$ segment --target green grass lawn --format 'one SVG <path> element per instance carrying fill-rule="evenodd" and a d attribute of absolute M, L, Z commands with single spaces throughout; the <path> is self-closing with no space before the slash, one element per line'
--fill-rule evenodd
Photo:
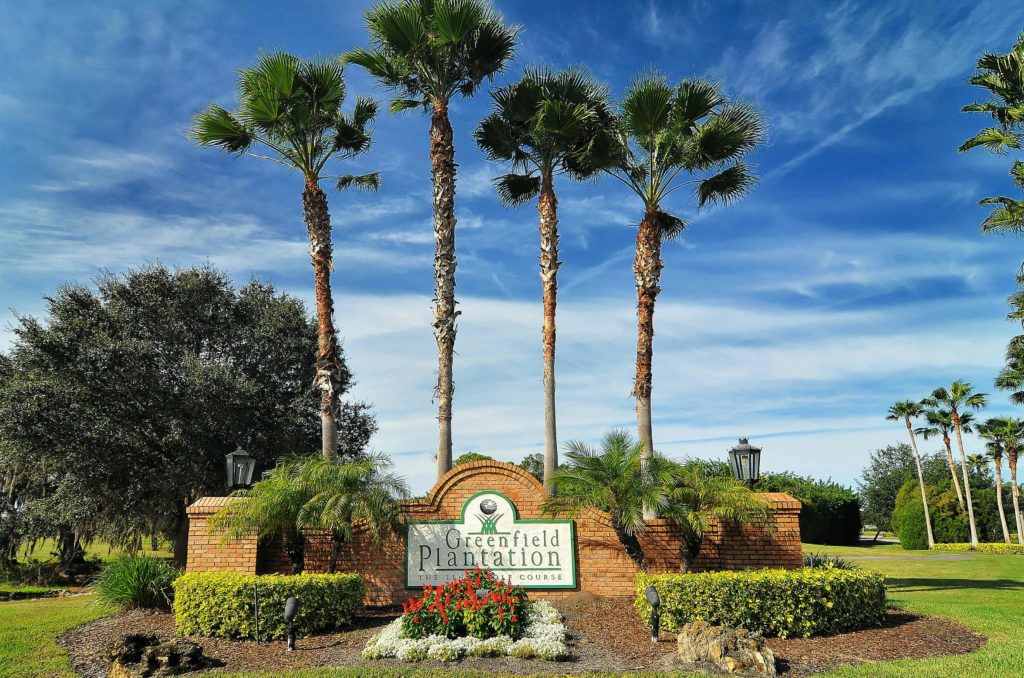
<path fill-rule="evenodd" d="M 953 619 L 991 639 L 980 651 L 967 655 L 920 660 L 906 660 L 842 669 L 825 675 L 842 677 L 869 676 L 918 677 L 955 676 L 961 678 L 1024 676 L 1024 557 L 972 553 L 970 560 L 932 560 L 927 552 L 904 551 L 897 545 L 879 545 L 868 547 L 837 547 L 804 545 L 805 552 L 816 551 L 845 557 L 874 556 L 884 559 L 855 561 L 861 567 L 878 569 L 887 575 L 891 602 L 910 611 Z M 0 603 L 0 676 L 71 675 L 67 660 L 53 640 L 67 629 L 106 614 L 88 596 Z M 286 675 L 292 678 L 346 678 L 394 675 L 420 676 L 439 675 L 436 671 L 419 671 L 413 665 L 406 671 L 383 670 L 369 673 L 366 669 L 323 669 L 315 671 L 229 674 L 237 678 Z M 488 675 L 470 670 L 456 670 L 443 674 L 453 678 Z"/>
<path fill-rule="evenodd" d="M 43 561 L 55 560 L 56 545 L 53 539 L 44 539 L 36 542 L 31 550 L 26 552 L 23 548 L 18 554 L 18 559 L 23 562 L 31 558 Z M 122 552 L 119 548 L 109 546 L 108 542 L 94 541 L 84 546 L 86 559 L 96 558 L 105 562 L 112 559 Z M 144 543 L 142 554 L 170 558 L 174 556 L 166 544 L 161 543 L 155 552 L 150 546 L 148 538 Z"/>
<path fill-rule="evenodd" d="M 18 601 L 0 602 L 0 675 L 5 678 L 49 676 L 73 676 L 66 654 L 55 642 L 56 638 L 69 629 L 111 613 L 110 609 L 99 605 L 93 595 Z"/>

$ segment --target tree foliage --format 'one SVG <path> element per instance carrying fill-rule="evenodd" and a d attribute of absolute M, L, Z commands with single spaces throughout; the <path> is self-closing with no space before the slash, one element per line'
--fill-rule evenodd
<path fill-rule="evenodd" d="M 756 490 L 763 492 L 786 492 L 803 504 L 799 519 L 802 541 L 821 544 L 854 545 L 858 544 L 861 527 L 860 500 L 851 489 L 829 480 L 823 481 L 788 473 L 764 473 L 756 484 Z"/>
<path fill-rule="evenodd" d="M 223 493 L 225 485 L 224 455 L 241 443 L 264 467 L 284 453 L 317 449 L 317 398 L 311 386 L 316 330 L 302 303 L 255 279 L 237 290 L 223 273 L 207 266 L 173 270 L 157 265 L 97 278 L 94 289 L 84 285 L 64 285 L 48 299 L 45 318 L 20 317 L 0 381 L 0 482 L 13 493 L 17 510 L 0 512 L 0 534 L 13 534 L 15 540 L 73 531 L 81 540 L 97 536 L 131 547 L 144 533 L 182 537 L 185 507 L 198 496 Z M 344 411 L 343 439 L 347 456 L 359 455 L 377 425 L 363 403 L 350 403 Z M 343 370 L 346 391 L 352 376 Z"/>
<path fill-rule="evenodd" d="M 858 484 L 858 494 L 861 500 L 862 516 L 865 523 L 874 526 L 879 531 L 889 531 L 893 529 L 893 516 L 898 492 L 908 479 L 913 479 L 916 475 L 915 461 L 910 445 L 903 442 L 870 452 L 869 463 L 862 471 Z"/>

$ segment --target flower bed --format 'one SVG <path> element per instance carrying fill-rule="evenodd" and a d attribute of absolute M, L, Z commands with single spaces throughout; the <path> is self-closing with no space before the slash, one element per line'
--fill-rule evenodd
<path fill-rule="evenodd" d="M 548 660 L 558 660 L 566 658 L 569 653 L 566 644 L 566 630 L 559 612 L 549 603 L 544 601 L 524 603 L 525 622 L 521 638 L 515 639 L 506 635 L 498 635 L 483 639 L 470 636 L 452 638 L 434 634 L 419 638 L 404 637 L 402 619 L 397 619 L 371 638 L 362 652 L 363 659 L 377 659 L 396 658 L 402 661 L 415 662 L 430 659 L 441 661 L 452 661 L 467 657 L 497 657 L 536 658 Z"/>
<path fill-rule="evenodd" d="M 975 551 L 977 552 L 994 553 L 1004 555 L 1024 555 L 1024 545 L 1019 544 L 995 543 L 979 543 Z M 956 552 L 966 552 L 971 551 L 970 543 L 936 543 L 933 549 L 937 551 Z"/>
<path fill-rule="evenodd" d="M 370 639 L 362 655 L 368 659 L 397 658 L 403 661 L 418 661 L 429 658 L 444 661 L 456 660 L 466 656 L 559 659 L 569 654 L 565 645 L 566 631 L 558 611 L 547 602 L 528 603 L 523 589 L 499 579 L 492 572 L 479 569 L 467 570 L 464 577 L 437 587 L 425 586 L 422 593 L 403 604 L 403 616 Z"/>

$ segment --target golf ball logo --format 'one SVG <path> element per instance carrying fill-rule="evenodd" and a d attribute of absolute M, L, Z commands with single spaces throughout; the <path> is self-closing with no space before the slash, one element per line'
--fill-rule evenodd
<path fill-rule="evenodd" d="M 496 512 L 498 507 L 496 502 L 493 499 L 487 498 L 481 501 L 479 505 L 480 511 L 484 514 L 489 516 Z"/>

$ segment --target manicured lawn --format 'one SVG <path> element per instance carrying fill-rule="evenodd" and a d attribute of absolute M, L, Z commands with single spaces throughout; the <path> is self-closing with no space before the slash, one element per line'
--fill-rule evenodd
<path fill-rule="evenodd" d="M 842 677 L 879 676 L 931 678 L 937 676 L 1005 676 L 1024 675 L 1024 624 L 1021 620 L 1024 607 L 1024 557 L 974 554 L 967 560 L 932 560 L 927 552 L 904 551 L 897 545 L 879 545 L 871 547 L 836 547 L 805 545 L 805 551 L 822 552 L 846 557 L 871 556 L 884 559 L 853 561 L 862 567 L 879 569 L 887 575 L 892 602 L 908 610 L 953 619 L 991 639 L 980 651 L 968 655 L 921 660 L 907 660 L 843 669 L 825 675 Z M 0 676 L 60 675 L 68 669 L 66 661 L 53 639 L 66 629 L 105 614 L 92 601 L 92 596 L 0 603 Z M 369 672 L 365 669 L 324 669 L 312 671 L 220 674 L 240 678 L 287 675 L 292 678 L 345 678 L 399 675 L 414 676 L 438 675 L 437 671 L 410 669 L 398 673 L 391 669 Z M 444 674 L 452 678 L 467 678 L 488 675 L 482 672 L 455 669 Z"/>
<path fill-rule="evenodd" d="M 66 654 L 55 642 L 56 638 L 68 629 L 109 614 L 109 608 L 101 607 L 92 595 L 5 602 L 0 602 L 0 675 L 6 678 L 48 676 L 73 676 Z"/>
<path fill-rule="evenodd" d="M 54 539 L 43 539 L 35 543 L 33 549 L 27 553 L 23 550 L 19 550 L 18 559 L 24 561 L 30 558 L 46 561 L 54 559 L 53 555 L 56 551 Z M 120 549 L 112 547 L 107 543 L 102 541 L 94 541 L 84 547 L 86 559 L 97 558 L 103 561 L 109 561 L 121 553 Z M 148 540 L 144 540 L 143 553 L 156 556 L 169 558 L 173 556 L 172 552 L 166 548 L 166 544 L 160 544 L 157 550 L 152 550 Z"/>

